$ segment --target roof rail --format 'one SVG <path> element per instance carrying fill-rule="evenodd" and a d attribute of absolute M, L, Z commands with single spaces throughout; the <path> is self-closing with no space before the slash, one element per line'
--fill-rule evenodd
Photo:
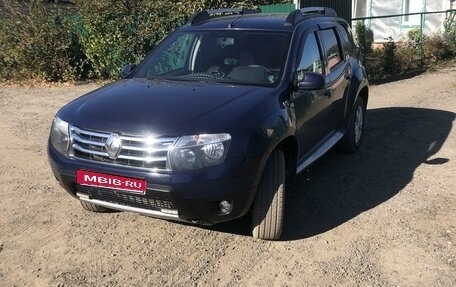
<path fill-rule="evenodd" d="M 304 14 L 320 14 L 329 16 L 333 16 L 337 17 L 337 13 L 336 12 L 333 8 L 325 7 L 306 7 L 299 10 Z"/>
<path fill-rule="evenodd" d="M 327 7 L 305 7 L 307 8 L 302 8 L 298 10 L 296 10 L 290 13 L 287 18 L 285 24 L 287 26 L 292 26 L 296 24 L 302 20 L 307 15 L 318 14 L 337 17 L 337 14 L 335 10 L 331 8 Z"/>
<path fill-rule="evenodd" d="M 241 8 L 225 8 L 223 9 L 219 9 L 205 10 L 198 12 L 191 16 L 189 20 L 188 19 L 187 24 L 191 25 L 217 16 L 230 15 L 237 15 L 252 14 L 259 13 L 259 11 L 255 9 Z"/>

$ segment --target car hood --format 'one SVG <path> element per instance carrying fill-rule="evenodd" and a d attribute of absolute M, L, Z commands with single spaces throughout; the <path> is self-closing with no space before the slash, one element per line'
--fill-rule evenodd
<path fill-rule="evenodd" d="M 266 87 L 232 85 L 216 83 L 205 83 L 189 81 L 182 82 L 161 80 L 133 79 L 124 79 L 94 91 L 73 101 L 61 109 L 57 116 L 75 126 L 95 130 L 136 135 L 177 136 L 204 133 L 217 133 L 224 132 L 228 126 L 260 100 L 271 93 L 274 89 Z"/>

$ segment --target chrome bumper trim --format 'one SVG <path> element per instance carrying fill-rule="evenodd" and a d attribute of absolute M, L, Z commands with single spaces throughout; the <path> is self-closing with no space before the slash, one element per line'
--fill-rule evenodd
<path fill-rule="evenodd" d="M 111 209 L 122 211 L 128 211 L 138 213 L 149 216 L 164 219 L 170 220 L 185 221 L 181 219 L 180 220 L 177 210 L 169 210 L 170 212 L 174 212 L 177 214 L 167 213 L 160 211 L 144 209 L 133 207 L 111 203 L 103 201 L 91 199 L 86 196 L 81 194 L 77 194 L 80 200 L 84 201 Z"/>

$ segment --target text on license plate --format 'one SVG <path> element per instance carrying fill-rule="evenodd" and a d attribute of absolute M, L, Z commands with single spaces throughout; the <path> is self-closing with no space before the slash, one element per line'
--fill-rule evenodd
<path fill-rule="evenodd" d="M 96 172 L 84 170 L 77 170 L 76 180 L 77 184 L 89 186 L 93 186 L 107 188 L 122 190 L 136 193 L 145 194 L 146 188 L 146 182 L 145 180 L 126 177 L 118 176 Z"/>

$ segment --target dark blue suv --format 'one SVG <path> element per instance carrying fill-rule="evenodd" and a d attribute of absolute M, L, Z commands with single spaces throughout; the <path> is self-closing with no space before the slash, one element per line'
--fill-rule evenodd
<path fill-rule="evenodd" d="M 70 194 L 80 200 L 85 209 L 98 212 L 113 210 L 132 211 L 159 218 L 203 224 L 213 224 L 235 219 L 251 211 L 253 236 L 262 239 L 278 239 L 282 233 L 285 193 L 292 187 L 294 177 L 336 144 L 343 150 L 353 152 L 361 146 L 368 93 L 368 84 L 349 25 L 331 9 L 315 7 L 297 10 L 289 14 L 264 14 L 249 9 L 222 9 L 198 12 L 182 27 L 170 35 L 138 65 L 128 65 L 121 71 L 122 79 L 83 96 L 66 105 L 57 113 L 51 129 L 48 151 L 50 163 L 55 177 Z"/>

